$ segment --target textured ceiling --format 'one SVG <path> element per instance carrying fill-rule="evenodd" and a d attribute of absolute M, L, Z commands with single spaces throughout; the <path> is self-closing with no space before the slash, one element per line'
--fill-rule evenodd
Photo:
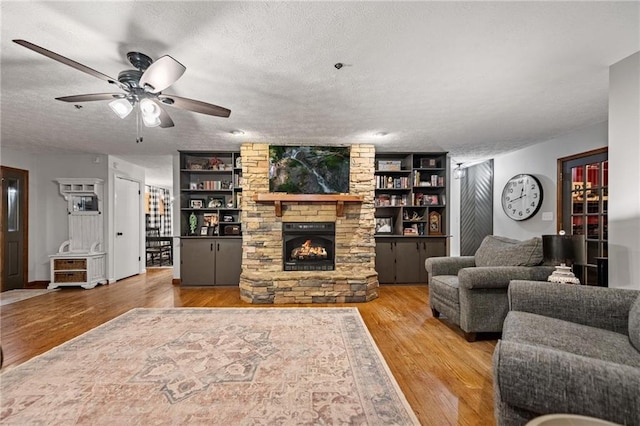
<path fill-rule="evenodd" d="M 640 49 L 640 2 L 119 2 L 1 2 L 1 146 L 38 152 L 84 152 L 116 155 L 162 172 L 177 149 L 212 150 L 238 149 L 239 144 L 246 141 L 285 144 L 333 144 L 374 143 L 379 151 L 449 151 L 456 161 L 473 161 L 516 149 L 607 119 L 608 67 Z M 60 96 L 114 91 L 111 85 L 10 42 L 17 38 L 30 41 L 115 78 L 121 70 L 131 68 L 125 53 L 137 50 L 155 58 L 168 53 L 187 67 L 185 75 L 165 92 L 230 108 L 230 118 L 213 117 L 167 107 L 176 127 L 142 129 L 143 143 L 136 144 L 136 123 L 133 114 L 123 121 L 115 116 L 104 102 L 86 102 L 81 109 L 53 99 Z M 230 132 L 239 128 L 245 135 L 234 136 Z M 339 61 L 346 65 L 338 71 L 333 65 Z M 377 132 L 388 134 L 376 139 Z"/>

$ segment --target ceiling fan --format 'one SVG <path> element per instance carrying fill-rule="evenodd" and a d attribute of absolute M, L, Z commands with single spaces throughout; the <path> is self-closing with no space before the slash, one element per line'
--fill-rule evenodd
<path fill-rule="evenodd" d="M 63 56 L 27 41 L 18 39 L 13 41 L 18 44 L 43 55 L 119 87 L 125 92 L 88 94 L 59 97 L 55 100 L 74 103 L 81 102 L 111 100 L 109 106 L 119 117 L 125 119 L 138 104 L 143 123 L 148 127 L 154 127 L 158 126 L 162 128 L 173 127 L 174 123 L 161 104 L 209 115 L 221 117 L 229 117 L 231 110 L 219 106 L 195 100 L 161 93 L 167 88 L 177 81 L 187 69 L 172 57 L 165 55 L 154 61 L 148 56 L 139 52 L 127 52 L 127 59 L 137 69 L 120 71 L 117 80 L 111 77 Z"/>

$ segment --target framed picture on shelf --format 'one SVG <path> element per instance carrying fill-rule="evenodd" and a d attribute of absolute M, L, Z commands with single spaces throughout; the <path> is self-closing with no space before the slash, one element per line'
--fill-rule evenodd
<path fill-rule="evenodd" d="M 211 227 L 218 224 L 219 220 L 218 214 L 216 213 L 205 213 L 203 216 L 203 222 L 205 226 L 207 226 Z"/>
<path fill-rule="evenodd" d="M 393 234 L 392 217 L 376 217 L 375 220 L 375 234 Z"/>
<path fill-rule="evenodd" d="M 204 207 L 204 200 L 202 199 L 191 199 L 190 202 L 190 208 L 199 209 Z"/>
<path fill-rule="evenodd" d="M 436 168 L 437 162 L 436 164 L 436 159 L 430 158 L 422 158 L 420 161 L 420 168 Z"/>
<path fill-rule="evenodd" d="M 218 234 L 218 225 L 213 225 L 215 226 L 209 226 L 208 229 L 208 236 L 217 236 Z"/>
<path fill-rule="evenodd" d="M 226 198 L 222 197 L 209 196 L 207 199 L 207 208 L 219 208 L 224 206 L 225 204 L 225 199 Z"/>
<path fill-rule="evenodd" d="M 207 226 L 201 226 L 200 231 L 200 235 L 202 236 L 206 236 L 208 235 L 208 231 L 209 227 Z"/>
<path fill-rule="evenodd" d="M 426 204 L 431 205 L 437 205 L 439 204 L 439 200 L 438 195 L 426 195 Z"/>

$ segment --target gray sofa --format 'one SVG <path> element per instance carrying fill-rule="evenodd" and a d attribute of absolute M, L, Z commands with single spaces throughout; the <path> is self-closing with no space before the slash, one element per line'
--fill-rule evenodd
<path fill-rule="evenodd" d="M 543 260 L 542 239 L 538 238 L 522 241 L 496 236 L 486 236 L 474 256 L 428 258 L 424 263 L 428 274 L 429 294 L 429 303 L 434 317 L 438 318 L 442 312 L 451 322 L 460 327 L 468 341 L 475 341 L 478 332 L 501 332 L 503 321 L 508 311 L 507 289 L 510 281 L 515 279 L 528 280 L 546 280 L 555 268 L 551 266 L 540 266 Z"/>
<path fill-rule="evenodd" d="M 634 290 L 524 281 L 512 281 L 509 288 L 511 309 L 504 322 L 503 334 L 495 349 L 493 358 L 495 415 L 498 426 L 523 425 L 536 416 L 554 413 L 570 413 L 598 418 L 625 425 L 640 425 L 640 292 Z"/>

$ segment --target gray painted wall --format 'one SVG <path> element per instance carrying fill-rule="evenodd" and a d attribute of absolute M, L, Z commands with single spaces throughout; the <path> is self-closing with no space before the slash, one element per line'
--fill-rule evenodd
<path fill-rule="evenodd" d="M 640 51 L 610 67 L 609 116 L 609 200 L 608 204 L 609 238 L 609 287 L 616 287 L 640 289 L 640 119 Z"/>

